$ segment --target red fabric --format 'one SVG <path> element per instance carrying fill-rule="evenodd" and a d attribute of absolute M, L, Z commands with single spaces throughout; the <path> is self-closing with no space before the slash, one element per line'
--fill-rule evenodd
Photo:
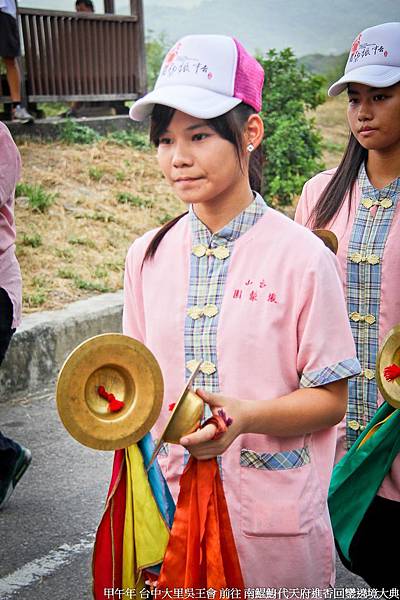
<path fill-rule="evenodd" d="M 396 363 L 384 368 L 384 375 L 386 380 L 390 382 L 400 376 L 400 368 Z"/>
<path fill-rule="evenodd" d="M 92 565 L 93 575 L 93 595 L 95 600 L 105 600 L 104 588 L 122 588 L 122 571 L 123 539 L 126 497 L 126 483 L 125 450 L 116 450 L 114 457 L 113 470 L 104 513 L 97 531 L 94 548 Z"/>
<path fill-rule="evenodd" d="M 180 484 L 180 491 L 171 533 L 157 587 L 158 593 L 175 588 L 211 588 L 218 590 L 225 588 L 236 588 L 243 591 L 244 584 L 230 521 L 228 510 L 216 458 L 199 461 L 191 457 L 181 477 Z M 217 435 L 223 428 L 226 432 L 226 426 L 221 417 L 212 417 L 204 425 L 210 423 L 217 425 Z"/>
<path fill-rule="evenodd" d="M 123 401 L 116 399 L 114 394 L 110 393 L 109 393 L 105 390 L 104 386 L 99 386 L 98 389 L 98 394 L 103 398 L 107 400 L 109 404 L 108 407 L 108 411 L 111 412 L 117 412 L 122 409 L 124 405 L 124 401 Z"/>

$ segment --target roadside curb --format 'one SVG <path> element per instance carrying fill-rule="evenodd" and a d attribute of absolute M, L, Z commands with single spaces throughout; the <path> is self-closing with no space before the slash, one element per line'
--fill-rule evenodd
<path fill-rule="evenodd" d="M 4 361 L 0 370 L 0 402 L 5 402 L 15 395 L 45 387 L 50 381 L 55 379 L 61 366 L 68 355 L 78 344 L 92 336 L 108 332 L 121 332 L 122 318 L 123 292 L 104 294 L 75 302 L 60 310 L 35 313 L 24 318 L 22 324 L 14 335 Z"/>

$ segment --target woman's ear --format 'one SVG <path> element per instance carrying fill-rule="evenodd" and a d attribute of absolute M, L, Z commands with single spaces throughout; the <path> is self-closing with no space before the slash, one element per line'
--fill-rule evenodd
<path fill-rule="evenodd" d="M 245 147 L 248 147 L 250 145 L 255 149 L 260 145 L 263 138 L 264 131 L 264 127 L 263 122 L 259 114 L 255 113 L 249 116 L 245 129 L 244 136 Z"/>

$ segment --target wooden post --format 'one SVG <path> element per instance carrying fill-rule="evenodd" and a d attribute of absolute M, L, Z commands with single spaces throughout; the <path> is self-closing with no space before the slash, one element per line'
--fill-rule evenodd
<path fill-rule="evenodd" d="M 147 79 L 146 58 L 144 32 L 144 21 L 143 0 L 130 0 L 130 10 L 132 16 L 137 16 L 137 27 L 136 46 L 135 50 L 140 58 L 141 54 L 143 58 L 138 60 L 138 78 L 139 82 L 138 91 L 140 95 L 144 95 L 147 90 Z"/>
<path fill-rule="evenodd" d="M 115 13 L 114 0 L 104 0 L 104 12 L 107 14 L 113 14 Z"/>

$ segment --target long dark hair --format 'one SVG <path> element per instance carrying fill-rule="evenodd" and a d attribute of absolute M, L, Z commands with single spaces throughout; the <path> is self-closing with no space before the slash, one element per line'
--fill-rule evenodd
<path fill-rule="evenodd" d="M 240 103 L 239 105 L 221 116 L 205 120 L 206 123 L 224 139 L 226 139 L 234 145 L 238 158 L 240 168 L 243 172 L 243 135 L 244 127 L 250 115 L 255 113 L 254 109 L 245 103 Z M 165 133 L 175 113 L 175 109 L 161 105 L 155 105 L 151 116 L 150 135 L 150 141 L 158 148 L 160 137 Z M 251 189 L 258 192 L 261 190 L 262 172 L 262 151 L 261 145 L 253 151 L 250 157 L 249 168 L 249 181 Z M 187 211 L 165 223 L 155 235 L 147 247 L 143 262 L 153 258 L 161 241 L 165 235 L 181 218 L 187 214 Z"/>
<path fill-rule="evenodd" d="M 311 213 L 307 224 L 312 226 L 312 228 L 323 228 L 328 224 L 341 208 L 344 202 L 346 194 L 349 193 L 349 201 L 348 210 L 350 215 L 354 189 L 360 167 L 367 157 L 368 152 L 357 140 L 351 132 L 348 144 L 342 159 L 335 173 L 329 183 L 321 194 L 316 204 Z"/>

